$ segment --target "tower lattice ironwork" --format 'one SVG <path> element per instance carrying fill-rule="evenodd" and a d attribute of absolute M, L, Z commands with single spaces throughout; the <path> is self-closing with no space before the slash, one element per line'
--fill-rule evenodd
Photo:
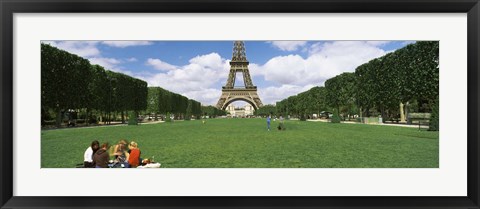
<path fill-rule="evenodd" d="M 235 101 L 245 101 L 249 103 L 256 109 L 257 109 L 263 105 L 257 93 L 257 87 L 253 85 L 249 71 L 248 67 L 249 63 L 246 57 L 246 53 L 245 46 L 243 41 L 235 41 L 234 43 L 232 59 L 230 62 L 230 70 L 226 85 L 222 87 L 222 95 L 217 103 L 216 107 L 223 110 L 231 103 Z M 236 87 L 235 84 L 236 76 L 239 71 L 243 76 L 244 86 L 240 87 Z"/>

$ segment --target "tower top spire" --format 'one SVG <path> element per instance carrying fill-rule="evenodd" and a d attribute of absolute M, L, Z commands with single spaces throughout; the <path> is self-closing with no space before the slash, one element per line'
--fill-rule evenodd
<path fill-rule="evenodd" d="M 246 58 L 246 52 L 245 48 L 244 43 L 243 41 L 235 41 L 234 44 L 232 60 L 232 62 L 248 62 Z"/>

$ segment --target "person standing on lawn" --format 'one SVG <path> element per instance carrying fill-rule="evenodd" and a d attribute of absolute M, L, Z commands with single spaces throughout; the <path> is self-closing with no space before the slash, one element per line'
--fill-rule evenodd
<path fill-rule="evenodd" d="M 269 114 L 267 117 L 267 130 L 270 131 L 270 129 L 271 117 Z"/>

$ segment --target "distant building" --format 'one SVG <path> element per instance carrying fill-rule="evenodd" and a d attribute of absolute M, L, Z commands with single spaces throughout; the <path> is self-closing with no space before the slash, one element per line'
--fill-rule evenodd
<path fill-rule="evenodd" d="M 244 107 L 245 113 L 245 115 L 249 116 L 253 116 L 255 110 L 253 106 L 247 103 Z"/>
<path fill-rule="evenodd" d="M 254 107 L 251 105 L 247 103 L 245 106 L 241 107 L 236 107 L 232 104 L 228 105 L 226 109 L 227 112 L 229 112 L 231 117 L 242 117 L 253 116 L 254 111 Z"/>

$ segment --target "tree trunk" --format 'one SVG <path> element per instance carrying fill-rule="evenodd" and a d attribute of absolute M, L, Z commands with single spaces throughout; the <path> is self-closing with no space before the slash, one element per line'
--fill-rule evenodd
<path fill-rule="evenodd" d="M 57 108 L 57 112 L 56 125 L 57 128 L 60 128 L 62 120 L 62 118 L 61 109 L 59 108 Z"/>
<path fill-rule="evenodd" d="M 405 106 L 405 115 L 407 118 L 407 123 L 411 123 L 412 122 L 408 120 L 409 108 L 409 102 L 407 102 Z"/>
<path fill-rule="evenodd" d="M 121 111 L 122 123 L 123 124 L 125 124 L 125 114 L 123 110 Z"/>
<path fill-rule="evenodd" d="M 359 109 L 360 111 L 359 112 L 360 122 L 363 123 L 363 111 L 361 107 Z"/>
<path fill-rule="evenodd" d="M 382 122 L 383 124 L 386 119 L 385 115 L 386 117 L 385 113 L 385 109 L 382 105 L 381 110 L 381 114 Z"/>
<path fill-rule="evenodd" d="M 86 108 L 86 112 L 84 122 L 86 126 L 89 126 L 89 117 L 90 119 L 89 114 L 89 110 L 90 109 Z"/>

